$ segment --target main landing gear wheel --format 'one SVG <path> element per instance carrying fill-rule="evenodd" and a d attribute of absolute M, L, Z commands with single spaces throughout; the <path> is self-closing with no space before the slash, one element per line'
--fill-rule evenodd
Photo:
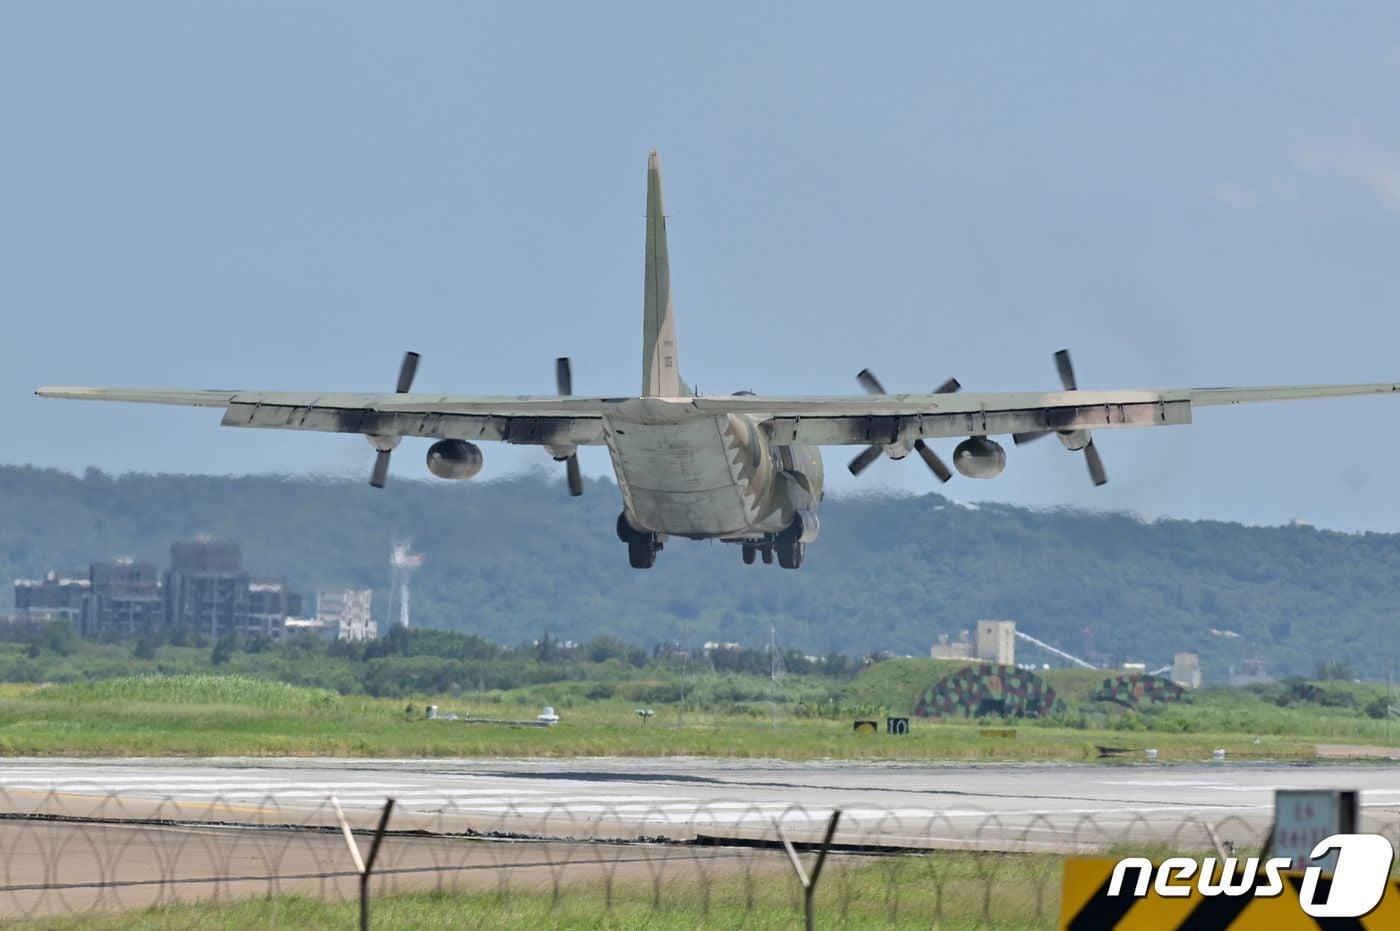
<path fill-rule="evenodd" d="M 774 557 L 773 547 L 770 545 L 764 545 L 761 549 L 762 562 L 766 565 L 770 565 L 773 563 Z"/>
<path fill-rule="evenodd" d="M 631 567 L 639 569 L 651 568 L 655 562 L 657 547 L 650 534 L 636 534 L 628 539 L 628 554 Z"/>
<path fill-rule="evenodd" d="M 619 514 L 616 526 L 616 532 L 619 540 L 627 544 L 630 565 L 634 568 L 643 569 L 651 568 L 655 562 L 657 552 L 662 548 L 662 544 L 655 533 L 636 531 L 627 520 L 625 514 Z"/>
<path fill-rule="evenodd" d="M 780 567 L 787 569 L 796 569 L 801 567 L 805 554 L 805 544 L 800 541 L 802 529 L 798 523 L 778 535 L 776 543 L 777 556 Z"/>
<path fill-rule="evenodd" d="M 742 544 L 742 560 L 745 565 L 751 565 L 755 562 L 757 551 L 753 544 Z"/>

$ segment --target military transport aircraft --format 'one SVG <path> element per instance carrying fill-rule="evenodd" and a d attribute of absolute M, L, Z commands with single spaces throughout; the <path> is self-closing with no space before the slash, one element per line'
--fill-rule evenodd
<path fill-rule="evenodd" d="M 364 434 L 377 452 L 370 484 L 384 486 L 391 452 L 405 436 L 432 438 L 426 468 L 441 479 L 471 479 L 482 468 L 481 440 L 540 446 L 566 466 L 569 492 L 579 496 L 583 489 L 576 452 L 579 445 L 607 445 L 624 505 L 615 527 L 635 568 L 650 568 L 667 537 L 712 538 L 741 545 L 743 560 L 801 567 L 805 546 L 818 536 L 817 507 L 823 495 L 822 445 L 865 446 L 847 467 L 856 475 L 882 455 L 898 460 L 915 451 L 942 482 L 953 474 L 926 440 L 963 437 L 953 452 L 953 465 L 963 476 L 988 480 L 1003 472 L 1007 454 L 992 437 L 1010 435 L 1017 444 L 1053 433 L 1068 450 L 1082 452 L 1094 484 L 1108 481 L 1091 430 L 1187 424 L 1195 407 L 1397 392 L 1395 383 L 1240 388 L 1080 390 L 1067 351 L 1055 354 L 1062 390 L 1046 393 L 961 393 L 954 378 L 927 394 L 888 394 L 869 369 L 856 376 L 867 395 L 825 396 L 696 395 L 680 376 L 659 159 L 653 150 L 648 163 L 641 394 L 637 396 L 573 397 L 570 361 L 556 359 L 557 396 L 471 396 L 410 393 L 419 355 L 406 353 L 394 393 L 360 395 L 255 391 L 47 387 L 36 392 L 47 397 L 223 408 L 222 425 Z"/>

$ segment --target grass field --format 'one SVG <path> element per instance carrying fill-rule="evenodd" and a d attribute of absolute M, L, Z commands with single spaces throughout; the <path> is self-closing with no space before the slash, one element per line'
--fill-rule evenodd
<path fill-rule="evenodd" d="M 228 675 L 124 678 L 46 686 L 0 685 L 0 755 L 291 755 L 469 757 L 508 756 L 698 756 L 803 760 L 833 758 L 926 761 L 1017 760 L 1082 760 L 1098 757 L 1097 745 L 1137 751 L 1156 747 L 1162 760 L 1202 760 L 1221 747 L 1233 758 L 1307 758 L 1317 742 L 1392 744 L 1387 724 L 1351 710 L 1281 707 L 1239 690 L 1201 693 L 1192 703 L 1144 716 L 1121 710 L 1032 722 L 914 720 L 909 736 L 854 735 L 849 719 L 799 716 L 790 705 L 736 712 L 688 710 L 677 704 L 655 704 L 656 716 L 643 724 L 633 704 L 617 699 L 583 700 L 569 693 L 555 704 L 564 720 L 552 729 L 426 720 L 425 700 L 375 699 Z M 531 720 L 550 696 L 546 685 L 513 692 L 463 695 L 433 700 L 443 709 L 496 719 Z M 854 686 L 876 688 L 858 678 Z"/>
<path fill-rule="evenodd" d="M 475 927 L 533 930 L 546 927 L 630 929 L 635 928 L 789 928 L 801 926 L 801 899 L 795 878 L 785 876 L 783 881 L 714 880 L 706 888 L 694 883 L 666 883 L 657 894 L 650 883 L 614 885 L 609 899 L 600 886 L 566 886 L 557 897 L 546 891 L 428 893 L 379 895 L 372 899 L 373 926 L 377 929 L 423 929 Z M 1038 929 L 1056 926 L 1062 863 L 1058 857 L 944 853 L 912 858 L 893 858 L 847 866 L 830 863 L 817 890 L 817 926 L 852 928 Z M 301 895 L 174 905 L 136 911 L 31 921 L 12 927 L 64 931 L 106 931 L 110 929 L 231 929 L 284 927 L 338 929 L 356 926 L 358 903 L 328 903 Z"/>

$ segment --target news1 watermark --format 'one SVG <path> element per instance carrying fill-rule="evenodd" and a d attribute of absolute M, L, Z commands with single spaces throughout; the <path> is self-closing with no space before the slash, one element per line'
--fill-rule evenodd
<path fill-rule="evenodd" d="M 1283 875 L 1294 867 L 1292 857 L 1206 858 L 1170 857 L 1157 864 L 1143 857 L 1128 857 L 1116 862 L 1107 888 L 1107 896 L 1184 898 L 1196 895 L 1206 898 L 1250 896 L 1257 899 L 1278 898 L 1291 887 Z M 1307 862 L 1329 861 L 1335 863 L 1328 877 L 1320 865 L 1304 866 L 1297 892 L 1299 905 L 1306 915 L 1316 918 L 1361 918 L 1377 908 L 1385 894 L 1395 854 L 1388 839 L 1378 834 L 1339 833 L 1324 838 L 1311 849 Z"/>

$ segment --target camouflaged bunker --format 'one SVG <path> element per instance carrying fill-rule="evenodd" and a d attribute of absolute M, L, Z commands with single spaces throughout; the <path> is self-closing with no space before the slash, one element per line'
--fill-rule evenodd
<path fill-rule="evenodd" d="M 1183 687 L 1163 677 L 1149 674 L 1129 673 L 1106 678 L 1097 691 L 1090 696 L 1091 700 L 1111 702 L 1136 710 L 1183 701 L 1186 692 Z"/>
<path fill-rule="evenodd" d="M 1056 693 L 1035 673 L 1009 665 L 992 663 L 971 664 L 945 676 L 923 691 L 915 705 L 914 714 L 920 717 L 980 717 L 989 716 L 1034 718 L 1046 716 L 1056 708 Z"/>

